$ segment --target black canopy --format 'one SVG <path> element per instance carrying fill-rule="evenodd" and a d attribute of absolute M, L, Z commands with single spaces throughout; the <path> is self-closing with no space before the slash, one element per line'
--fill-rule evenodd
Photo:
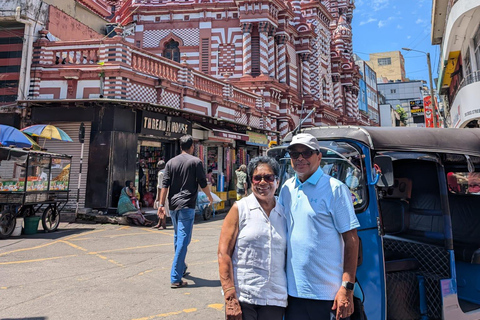
<path fill-rule="evenodd" d="M 326 127 L 305 128 L 301 132 L 313 134 L 318 140 L 347 139 L 362 142 L 372 149 L 379 151 L 379 150 L 429 152 L 464 154 L 480 157 L 480 129 L 464 128 L 466 129 L 448 128 L 394 127 L 367 127 L 345 126 L 332 126 Z M 288 133 L 282 142 L 289 143 L 292 138 L 292 134 Z"/>

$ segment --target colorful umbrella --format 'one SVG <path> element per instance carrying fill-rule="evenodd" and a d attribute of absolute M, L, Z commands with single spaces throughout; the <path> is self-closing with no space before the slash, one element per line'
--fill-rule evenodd
<path fill-rule="evenodd" d="M 39 145 L 36 142 L 21 131 L 13 127 L 6 125 L 0 125 L 0 144 L 4 146 L 13 146 L 23 148 L 28 148 L 32 147 L 35 149 L 41 149 Z"/>
<path fill-rule="evenodd" d="M 38 124 L 40 125 L 33 125 L 20 130 L 32 136 L 41 137 L 46 139 L 50 139 L 62 141 L 73 142 L 73 140 L 62 130 L 52 125 Z"/>

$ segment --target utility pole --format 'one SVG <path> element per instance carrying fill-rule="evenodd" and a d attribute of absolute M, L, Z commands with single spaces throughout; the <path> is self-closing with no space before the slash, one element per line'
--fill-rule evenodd
<path fill-rule="evenodd" d="M 436 107 L 434 94 L 433 87 L 432 75 L 431 66 L 430 53 L 418 50 L 416 50 L 408 48 L 402 48 L 402 50 L 419 52 L 425 54 L 426 54 L 428 67 L 429 75 L 430 92 L 431 98 L 432 113 L 433 119 L 433 124 L 434 128 L 438 128 L 437 124 Z"/>

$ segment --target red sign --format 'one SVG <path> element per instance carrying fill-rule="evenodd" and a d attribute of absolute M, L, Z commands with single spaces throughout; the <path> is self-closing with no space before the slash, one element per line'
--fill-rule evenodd
<path fill-rule="evenodd" d="M 427 96 L 423 98 L 424 102 L 423 104 L 424 108 L 425 126 L 426 127 L 434 128 L 433 117 L 433 110 L 431 100 L 431 96 Z"/>
<path fill-rule="evenodd" d="M 249 141 L 249 136 L 245 134 L 231 132 L 227 131 L 223 131 L 214 129 L 213 132 L 215 136 L 219 137 L 232 139 L 237 140 Z"/>

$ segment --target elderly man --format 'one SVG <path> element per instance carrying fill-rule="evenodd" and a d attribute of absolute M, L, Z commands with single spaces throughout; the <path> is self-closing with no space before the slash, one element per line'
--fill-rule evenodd
<path fill-rule="evenodd" d="M 309 134 L 301 133 L 294 136 L 288 148 L 295 176 L 285 182 L 281 190 L 279 200 L 284 205 L 287 222 L 287 258 L 288 304 L 285 320 L 338 319 L 348 319 L 353 312 L 353 293 L 357 263 L 359 241 L 356 230 L 359 226 L 354 210 L 349 189 L 340 181 L 325 174 L 320 166 L 322 155 L 316 138 Z"/>

